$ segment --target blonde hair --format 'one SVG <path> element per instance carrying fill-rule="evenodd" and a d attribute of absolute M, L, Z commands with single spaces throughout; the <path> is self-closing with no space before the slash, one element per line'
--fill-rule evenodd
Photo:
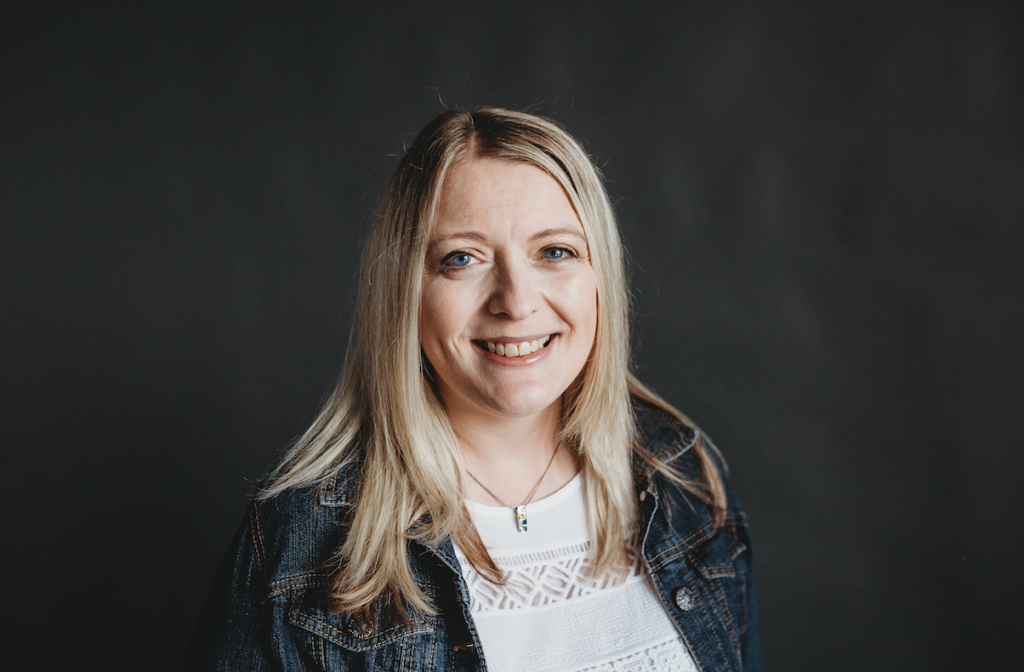
<path fill-rule="evenodd" d="M 361 460 L 361 485 L 351 514 L 349 531 L 337 554 L 331 597 L 337 609 L 368 615 L 378 606 L 388 606 L 403 616 L 407 607 L 430 613 L 433 608 L 414 580 L 407 557 L 407 543 L 414 538 L 434 545 L 451 535 L 477 569 L 495 583 L 503 583 L 502 575 L 482 544 L 463 504 L 463 467 L 456 437 L 429 378 L 419 339 L 419 314 L 425 257 L 445 177 L 458 162 L 477 156 L 529 163 L 544 170 L 562 185 L 582 223 L 598 287 L 598 326 L 593 352 L 580 379 L 564 394 L 562 440 L 575 451 L 585 476 L 590 538 L 590 573 L 620 576 L 627 570 L 626 542 L 636 523 L 631 464 L 632 452 L 715 508 L 717 521 L 724 518 L 725 494 L 718 471 L 702 445 L 696 445 L 706 481 L 686 481 L 638 445 L 630 395 L 680 415 L 630 374 L 629 303 L 621 240 L 601 176 L 580 144 L 554 122 L 535 115 L 487 107 L 471 112 L 448 110 L 430 122 L 404 154 L 386 188 L 364 252 L 356 321 L 342 376 L 310 428 L 294 443 L 259 495 L 267 499 L 288 489 L 320 483 L 341 467 Z"/>

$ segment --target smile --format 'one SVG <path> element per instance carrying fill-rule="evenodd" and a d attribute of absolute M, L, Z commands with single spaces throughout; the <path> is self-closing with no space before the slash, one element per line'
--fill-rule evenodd
<path fill-rule="evenodd" d="M 529 355 L 542 349 L 548 345 L 551 339 L 551 334 L 542 338 L 530 341 L 503 343 L 497 343 L 489 341 L 478 342 L 486 345 L 488 351 L 497 355 L 509 358 L 523 357 Z"/>

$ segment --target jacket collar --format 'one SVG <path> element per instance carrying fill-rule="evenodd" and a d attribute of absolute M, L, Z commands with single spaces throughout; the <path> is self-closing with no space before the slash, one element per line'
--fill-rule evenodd
<path fill-rule="evenodd" d="M 668 465 L 685 454 L 699 441 L 700 431 L 693 426 L 680 420 L 662 409 L 638 402 L 634 407 L 638 433 L 638 442 L 658 461 Z M 634 474 L 638 480 L 647 485 L 654 470 L 653 466 L 634 452 L 632 460 Z"/>

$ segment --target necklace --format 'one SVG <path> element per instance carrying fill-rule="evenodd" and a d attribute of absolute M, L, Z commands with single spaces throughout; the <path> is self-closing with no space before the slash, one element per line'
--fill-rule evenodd
<path fill-rule="evenodd" d="M 552 465 L 555 458 L 558 453 L 561 443 L 559 442 L 545 470 L 529 495 L 525 503 L 518 506 L 512 506 L 506 503 L 498 497 L 470 472 L 466 470 L 467 474 L 490 495 L 504 506 L 511 509 L 515 512 L 517 521 L 517 527 L 519 532 L 527 532 L 527 526 L 526 507 L 532 500 L 536 492 L 546 476 Z"/>

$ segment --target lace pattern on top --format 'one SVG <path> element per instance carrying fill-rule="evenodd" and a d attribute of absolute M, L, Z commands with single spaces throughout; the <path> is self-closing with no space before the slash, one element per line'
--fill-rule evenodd
<path fill-rule="evenodd" d="M 506 586 L 495 585 L 479 574 L 459 552 L 459 560 L 462 565 L 464 577 L 470 589 L 471 611 L 477 612 L 543 606 L 590 595 L 617 586 L 613 577 L 605 577 L 595 580 L 588 576 L 589 561 L 587 557 L 590 541 L 558 549 L 492 558 L 506 577 Z M 627 546 L 630 569 L 626 582 L 643 575 L 643 563 L 633 544 Z"/>
<path fill-rule="evenodd" d="M 580 669 L 575 672 L 697 672 L 693 662 L 678 636 L 673 638 L 628 654 L 605 663 Z"/>

